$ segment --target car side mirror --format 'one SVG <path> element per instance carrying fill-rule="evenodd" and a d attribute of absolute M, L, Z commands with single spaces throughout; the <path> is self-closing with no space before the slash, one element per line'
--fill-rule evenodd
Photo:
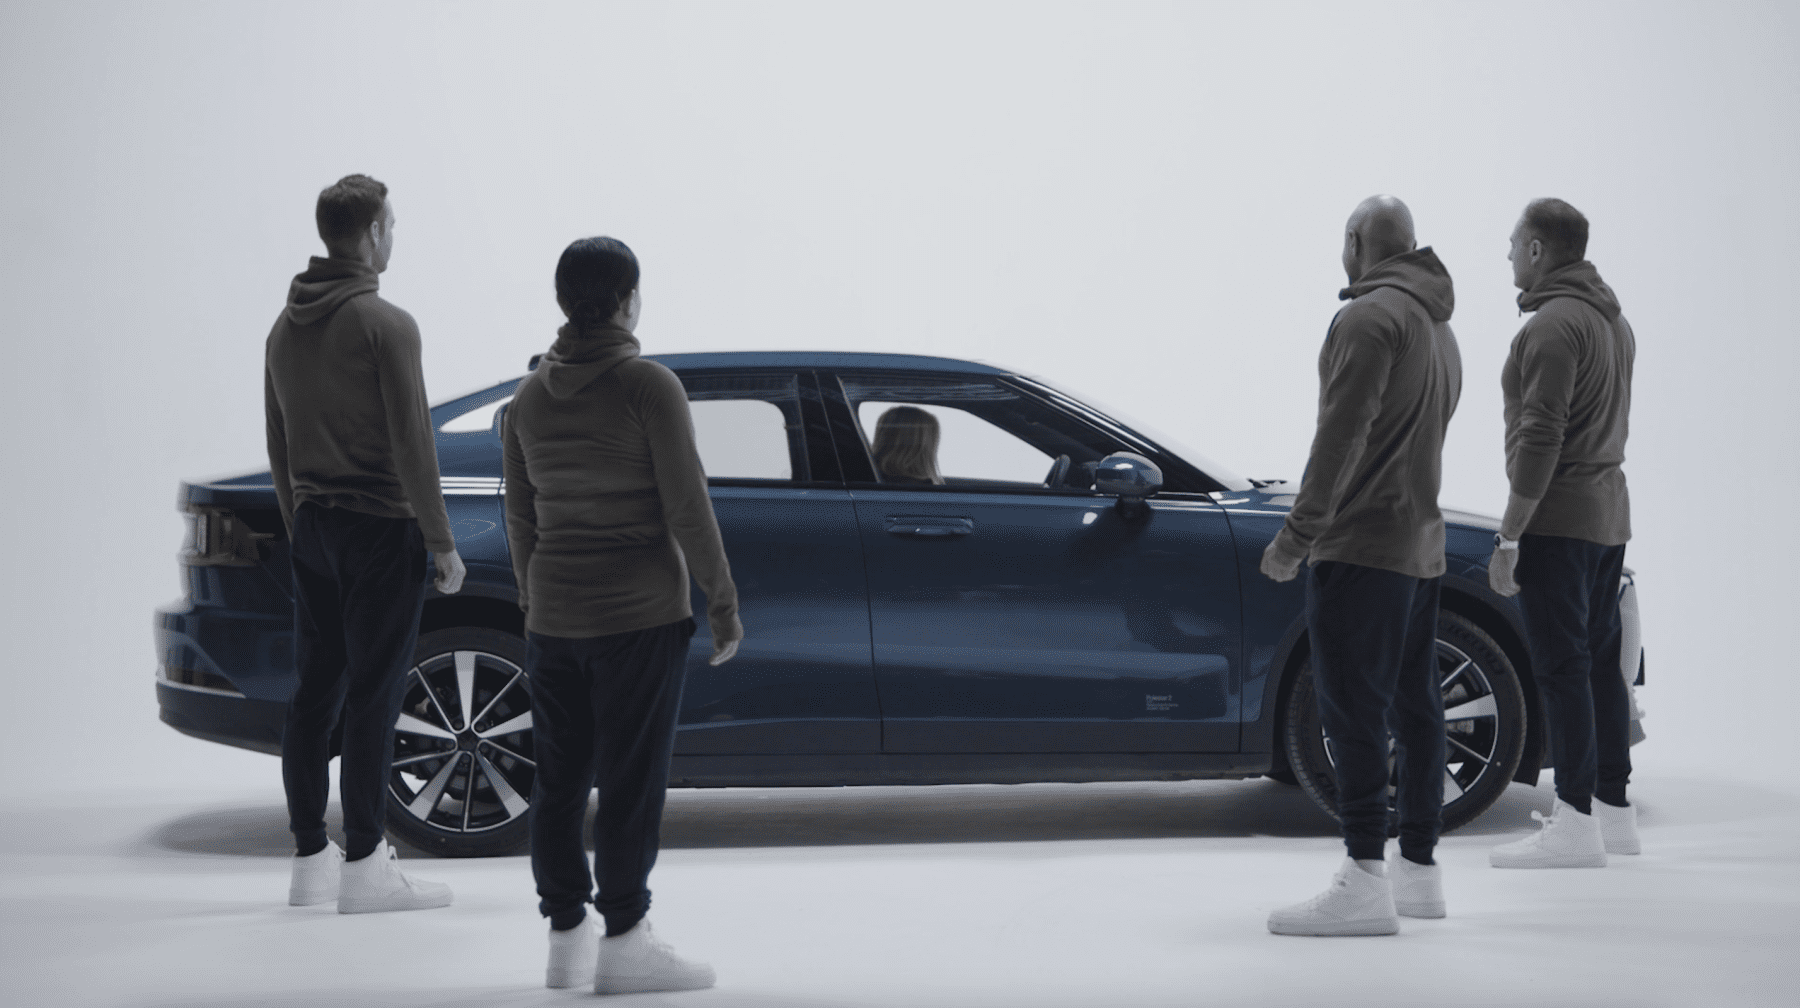
<path fill-rule="evenodd" d="M 1163 477 L 1159 467 L 1144 456 L 1130 452 L 1115 452 L 1102 459 L 1094 471 L 1094 489 L 1105 494 L 1118 496 L 1116 507 L 1123 516 L 1135 516 L 1147 510 L 1146 498 L 1160 491 L 1163 484 Z"/>

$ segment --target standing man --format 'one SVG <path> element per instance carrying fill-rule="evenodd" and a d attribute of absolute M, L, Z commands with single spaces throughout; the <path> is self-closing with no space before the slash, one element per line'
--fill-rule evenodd
<path fill-rule="evenodd" d="M 451 903 L 449 887 L 404 876 L 383 836 L 387 780 L 396 709 L 416 640 L 426 581 L 426 549 L 435 554 L 439 591 L 458 592 L 465 572 L 448 527 L 421 370 L 420 337 L 411 315 L 377 296 L 378 275 L 388 267 L 395 220 L 384 183 L 356 173 L 320 192 L 316 209 L 317 226 L 328 253 L 292 280 L 287 304 L 267 339 L 265 378 L 267 440 L 272 476 L 291 543 L 295 608 L 295 663 L 300 683 L 291 700 L 283 739 L 283 777 L 297 849 L 289 894 L 292 906 L 336 900 L 341 913 L 432 908 Z M 340 788 L 346 843 L 340 852 L 325 831 L 330 735 L 342 717 Z"/>
<path fill-rule="evenodd" d="M 1310 556 L 1306 605 L 1313 677 L 1322 723 L 1335 755 L 1338 810 L 1348 854 L 1327 891 L 1307 902 L 1273 911 L 1267 925 L 1273 933 L 1317 936 L 1394 934 L 1398 915 L 1444 917 L 1440 872 L 1432 856 L 1440 825 L 1446 741 L 1434 646 L 1440 575 L 1445 571 L 1445 526 L 1437 504 L 1443 437 L 1460 395 L 1460 354 L 1448 322 L 1454 303 L 1451 279 L 1431 248 L 1417 249 L 1410 210 L 1394 196 L 1373 196 L 1359 204 L 1347 222 L 1342 262 L 1351 284 L 1338 295 L 1352 301 L 1334 318 L 1319 359 L 1320 389 L 1317 428 L 1306 472 L 1287 522 L 1264 552 L 1260 570 L 1275 581 L 1289 581 Z M 1390 730 L 1400 768 L 1397 798 L 1401 856 L 1384 865 Z"/>
<path fill-rule="evenodd" d="M 1520 594 L 1530 655 L 1550 731 L 1556 795 L 1553 813 L 1534 836 L 1492 849 L 1490 864 L 1510 868 L 1602 867 L 1608 853 L 1638 854 L 1634 807 L 1628 805 L 1630 697 L 1619 670 L 1621 638 L 1618 593 L 1630 524 L 1624 458 L 1636 340 L 1616 297 L 1585 256 L 1589 222 L 1577 209 L 1560 199 L 1531 201 L 1512 232 L 1510 256 L 1521 311 L 1536 312 L 1516 336 L 1502 374 L 1510 496 L 1489 568 L 1492 589 L 1503 595 Z"/>

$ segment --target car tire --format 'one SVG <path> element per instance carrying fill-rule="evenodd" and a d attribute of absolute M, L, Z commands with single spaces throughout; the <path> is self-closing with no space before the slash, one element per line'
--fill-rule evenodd
<path fill-rule="evenodd" d="M 1299 786 L 1300 781 L 1290 769 L 1271 769 L 1262 776 L 1288 786 Z"/>
<path fill-rule="evenodd" d="M 1441 830 L 1448 833 L 1474 819 L 1495 802 L 1514 776 L 1523 747 L 1528 715 L 1515 670 L 1504 652 L 1485 631 L 1458 614 L 1440 610 L 1437 623 L 1437 651 L 1446 709 L 1446 783 L 1455 782 L 1456 792 L 1446 785 Z M 1300 785 L 1321 808 L 1336 818 L 1337 792 L 1329 745 L 1320 723 L 1310 660 L 1298 670 L 1283 717 L 1284 743 L 1289 763 Z M 1397 834 L 1392 816 L 1393 777 L 1389 777 L 1390 837 Z M 1453 719 L 1452 712 L 1472 715 Z"/>
<path fill-rule="evenodd" d="M 415 847 L 440 856 L 471 857 L 507 855 L 519 851 L 529 843 L 529 804 L 535 768 L 525 641 L 516 635 L 482 627 L 455 627 L 420 634 L 405 682 L 395 730 L 388 786 L 387 829 Z"/>

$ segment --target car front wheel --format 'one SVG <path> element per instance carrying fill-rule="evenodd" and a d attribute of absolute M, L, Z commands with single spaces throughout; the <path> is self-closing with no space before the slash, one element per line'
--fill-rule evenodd
<path fill-rule="evenodd" d="M 486 628 L 460 627 L 420 634 L 396 721 L 388 788 L 388 828 L 415 846 L 442 856 L 492 856 L 513 853 L 529 843 L 529 800 L 535 771 L 530 691 L 525 666 L 526 642 L 514 635 Z"/>
<path fill-rule="evenodd" d="M 1442 787 L 1442 829 L 1445 833 L 1471 821 L 1498 799 L 1515 772 L 1522 752 L 1527 717 L 1523 696 L 1513 667 L 1501 648 L 1478 626 L 1458 614 L 1440 610 L 1436 637 L 1438 675 L 1445 713 L 1446 763 Z M 1311 661 L 1299 669 L 1284 716 L 1284 742 L 1290 766 L 1299 783 L 1321 808 L 1336 817 L 1337 795 L 1331 745 L 1320 724 Z M 1394 835 L 1393 812 L 1395 778 L 1391 769 L 1389 786 L 1390 836 Z"/>

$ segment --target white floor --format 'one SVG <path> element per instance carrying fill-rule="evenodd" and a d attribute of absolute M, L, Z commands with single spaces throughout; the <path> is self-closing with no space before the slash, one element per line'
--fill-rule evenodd
<path fill-rule="evenodd" d="M 1492 810 L 1441 845 L 1450 915 L 1445 921 L 1406 921 L 1395 938 L 1317 939 L 1270 936 L 1266 912 L 1322 889 L 1342 854 L 1329 823 L 1298 790 L 1266 780 L 1188 783 L 671 791 L 654 885 L 657 932 L 719 970 L 713 991 L 613 998 L 620 1004 L 818 1008 L 857 1006 L 1463 1005 L 1612 1006 L 1792 1005 L 1800 1002 L 1800 796 L 1788 790 L 1698 778 L 1655 778 L 1635 786 L 1646 851 L 1600 870 L 1502 871 L 1486 866 L 1486 849 L 1530 825 L 1529 809 L 1549 810 L 1550 789 L 1514 786 Z M 443 860 L 412 856 L 408 870 L 455 887 L 457 904 L 439 911 L 359 916 L 285 905 L 289 842 L 274 761 L 265 785 L 207 797 L 180 791 L 32 800 L 0 826 L 3 961 L 0 1000 L 11 1006 L 520 1006 L 587 1000 L 593 995 L 542 989 L 542 933 L 526 858 Z"/>

